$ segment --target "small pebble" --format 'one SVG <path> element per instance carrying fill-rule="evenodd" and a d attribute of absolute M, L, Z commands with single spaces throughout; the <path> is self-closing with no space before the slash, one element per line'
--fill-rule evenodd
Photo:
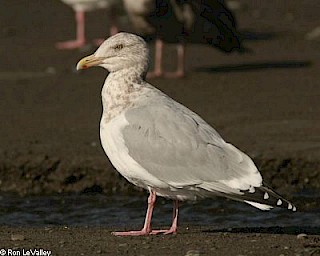
<path fill-rule="evenodd" d="M 228 1 L 227 4 L 228 8 L 229 8 L 234 11 L 237 10 L 241 9 L 242 6 L 240 2 L 238 1 L 234 1 L 235 0 L 231 1 Z"/>
<path fill-rule="evenodd" d="M 56 74 L 56 69 L 53 67 L 50 66 L 46 68 L 45 72 L 48 74 L 53 74 L 51 75 Z"/>
<path fill-rule="evenodd" d="M 197 250 L 191 250 L 187 251 L 188 252 L 184 255 L 187 256 L 199 256 L 200 254 L 201 253 Z"/>
<path fill-rule="evenodd" d="M 62 240 L 58 242 L 60 243 L 58 244 L 62 244 L 62 245 L 66 243 L 64 240 Z"/>
<path fill-rule="evenodd" d="M 12 234 L 11 236 L 11 240 L 14 241 L 21 241 L 25 240 L 25 236 L 24 236 L 20 234 Z"/>
<path fill-rule="evenodd" d="M 305 39 L 308 40 L 314 40 L 320 37 L 320 26 L 315 28 L 314 29 L 305 35 Z"/>
<path fill-rule="evenodd" d="M 306 239 L 307 238 L 307 234 L 303 233 L 297 235 L 297 239 Z"/>

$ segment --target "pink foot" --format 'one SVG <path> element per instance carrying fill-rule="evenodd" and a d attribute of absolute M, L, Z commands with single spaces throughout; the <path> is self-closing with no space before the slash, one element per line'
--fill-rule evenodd
<path fill-rule="evenodd" d="M 93 40 L 94 44 L 94 45 L 99 46 L 107 39 L 98 38 L 100 39 L 95 39 Z"/>
<path fill-rule="evenodd" d="M 117 34 L 119 31 L 118 27 L 114 25 L 113 24 L 110 28 L 110 34 L 111 36 Z"/>
<path fill-rule="evenodd" d="M 74 49 L 81 48 L 85 46 L 85 41 L 81 40 L 71 40 L 73 41 L 60 42 L 56 43 L 56 48 L 61 49 Z"/>
<path fill-rule="evenodd" d="M 171 234 L 175 234 L 177 233 L 177 229 L 171 228 L 167 230 L 157 230 L 147 231 L 143 229 L 143 230 L 138 231 L 134 231 L 116 232 L 112 232 L 112 235 L 119 236 L 139 236 L 152 235 L 165 234 L 163 235 Z"/>
<path fill-rule="evenodd" d="M 113 25 L 112 25 L 110 29 L 110 36 L 112 36 L 118 33 L 118 31 L 119 31 L 117 26 Z M 102 39 L 98 38 L 100 39 L 94 39 L 93 41 L 96 46 L 100 46 L 106 39 Z"/>
<path fill-rule="evenodd" d="M 169 228 L 171 229 L 165 230 L 152 230 L 150 234 L 152 235 L 163 234 L 165 235 L 170 234 L 175 234 L 177 233 L 177 229 Z"/>
<path fill-rule="evenodd" d="M 165 78 L 181 78 L 185 77 L 185 73 L 182 71 L 178 71 L 174 72 L 165 72 L 164 75 Z"/>
<path fill-rule="evenodd" d="M 119 236 L 138 236 L 149 235 L 150 233 L 151 232 L 143 229 L 139 231 L 133 231 L 117 232 L 112 232 L 112 235 Z"/>
<path fill-rule="evenodd" d="M 155 192 L 150 189 L 150 194 L 148 198 L 148 206 L 145 220 L 144 227 L 139 231 L 134 231 L 116 232 L 112 232 L 113 235 L 118 236 L 139 236 L 152 235 L 156 235 L 161 233 L 166 235 L 167 234 L 175 234 L 177 231 L 178 208 L 178 201 L 176 200 L 174 201 L 173 216 L 173 220 L 170 229 L 166 230 L 152 230 L 151 227 L 151 220 L 154 207 L 156 199 L 156 192 Z"/>
<path fill-rule="evenodd" d="M 148 72 L 147 74 L 147 78 L 158 78 L 163 76 L 165 74 L 161 71 L 151 71 L 153 72 Z"/>

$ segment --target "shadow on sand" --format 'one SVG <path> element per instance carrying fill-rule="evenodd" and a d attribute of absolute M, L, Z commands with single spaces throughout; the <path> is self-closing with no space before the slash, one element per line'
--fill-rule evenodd
<path fill-rule="evenodd" d="M 289 69 L 304 68 L 312 66 L 312 62 L 310 61 L 273 61 L 275 62 L 269 61 L 271 62 L 260 62 L 250 63 L 231 65 L 226 65 L 211 67 L 200 67 L 195 69 L 194 71 L 199 72 L 217 73 L 238 72 L 245 72 L 257 70 L 274 69 Z"/>
<path fill-rule="evenodd" d="M 297 235 L 303 233 L 305 233 L 309 235 L 320 235 L 320 227 L 304 227 L 294 226 L 282 227 L 277 226 L 273 227 L 251 227 L 239 228 L 225 229 L 221 229 L 203 230 L 203 232 L 212 233 L 220 232 L 233 233 L 257 233 L 276 234 L 280 234 Z"/>
<path fill-rule="evenodd" d="M 279 34 L 274 32 L 262 32 L 250 31 L 242 30 L 244 31 L 240 31 L 240 39 L 243 41 L 247 40 L 250 41 L 256 41 L 271 40 L 276 38 L 279 37 Z"/>

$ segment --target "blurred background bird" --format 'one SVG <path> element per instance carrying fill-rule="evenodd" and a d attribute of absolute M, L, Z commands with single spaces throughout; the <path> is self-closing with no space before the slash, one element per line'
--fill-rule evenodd
<path fill-rule="evenodd" d="M 87 42 L 85 34 L 85 13 L 91 11 L 101 9 L 105 9 L 107 12 L 110 24 L 110 35 L 114 35 L 118 32 L 118 28 L 116 20 L 117 13 L 117 9 L 121 2 L 120 0 L 60 0 L 64 3 L 72 7 L 75 13 L 76 29 L 76 39 L 74 40 L 56 43 L 56 47 L 59 49 L 71 49 L 80 48 L 84 47 Z M 96 39 L 94 44 L 100 45 L 105 39 Z"/>
<path fill-rule="evenodd" d="M 223 0 L 143 0 L 124 0 L 124 6 L 128 14 L 130 20 L 137 33 L 142 36 L 147 40 L 155 37 L 155 56 L 154 71 L 150 72 L 148 76 L 155 77 L 159 77 L 164 75 L 168 77 L 183 77 L 185 74 L 185 45 L 187 42 L 209 44 L 224 52 L 229 53 L 233 51 L 243 52 L 245 49 L 241 44 L 240 34 L 237 30 L 237 25 L 234 16 L 226 6 Z M 177 43 L 177 67 L 176 71 L 172 73 L 164 72 L 162 66 L 163 50 L 164 42 L 173 43 Z"/>

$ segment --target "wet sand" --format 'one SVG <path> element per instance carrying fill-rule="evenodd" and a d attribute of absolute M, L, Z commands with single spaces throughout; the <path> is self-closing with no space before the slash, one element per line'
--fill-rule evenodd
<path fill-rule="evenodd" d="M 252 40 L 246 40 L 244 44 L 254 52 L 247 54 L 233 54 L 228 56 L 206 45 L 189 45 L 187 51 L 187 77 L 180 80 L 153 79 L 149 81 L 172 97 L 195 111 L 216 128 L 225 139 L 244 151 L 253 158 L 260 169 L 266 182 L 286 197 L 292 198 L 293 193 L 308 189 L 319 191 L 320 185 L 320 117 L 320 71 L 320 37 L 308 41 L 305 35 L 320 25 L 318 17 L 319 3 L 313 0 L 301 0 L 263 1 L 245 0 L 236 12 L 241 30 L 247 31 Z M 81 73 L 75 73 L 75 65 L 80 58 L 91 53 L 95 47 L 71 51 L 59 51 L 54 48 L 54 42 L 73 38 L 75 30 L 72 11 L 59 1 L 21 0 L 3 1 L 0 11 L 0 119 L 0 191 L 23 195 L 79 192 L 118 193 L 141 193 L 119 176 L 103 153 L 99 141 L 99 121 L 101 113 L 100 90 L 107 72 L 101 69 L 94 69 Z M 209 255 L 319 255 L 319 237 L 297 241 L 296 233 L 258 232 L 206 232 L 202 229 L 192 227 L 187 232 L 184 227 L 179 234 L 171 237 L 129 238 L 116 238 L 110 235 L 110 230 L 91 228 L 74 228 L 66 229 L 57 227 L 47 230 L 40 228 L 19 228 L 1 227 L 0 244 L 6 247 L 41 247 L 52 250 L 58 255 L 98 255 L 126 254 L 131 255 L 185 255 L 192 250 Z M 109 27 L 100 25 L 105 19 L 103 11 L 88 14 L 88 37 L 92 39 L 106 35 Z M 25 235 L 26 241 L 11 241 L 10 236 L 17 233 Z M 167 56 L 165 62 L 168 69 L 173 69 L 175 64 Z M 166 56 L 176 54 L 172 45 L 168 48 Z M 131 29 L 123 19 L 121 25 L 123 29 Z M 298 200 L 298 208 L 303 209 L 305 203 Z"/>

